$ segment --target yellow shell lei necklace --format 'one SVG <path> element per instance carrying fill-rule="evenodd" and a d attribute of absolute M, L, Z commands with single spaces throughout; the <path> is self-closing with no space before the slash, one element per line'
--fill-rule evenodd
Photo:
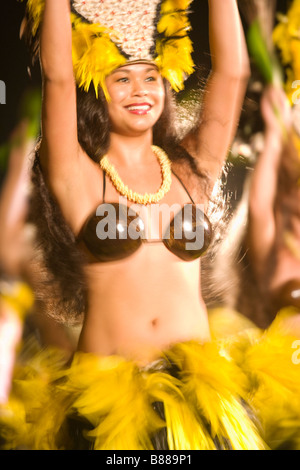
<path fill-rule="evenodd" d="M 100 161 L 100 166 L 106 173 L 110 178 L 114 186 L 121 195 L 126 197 L 130 201 L 136 203 L 145 205 L 154 203 L 158 203 L 165 195 L 170 189 L 171 185 L 171 162 L 165 152 L 161 148 L 156 146 L 152 146 L 152 151 L 156 156 L 160 164 L 162 173 L 162 184 L 159 190 L 154 194 L 147 194 L 142 195 L 131 190 L 123 183 L 113 165 L 109 161 L 106 154 Z"/>

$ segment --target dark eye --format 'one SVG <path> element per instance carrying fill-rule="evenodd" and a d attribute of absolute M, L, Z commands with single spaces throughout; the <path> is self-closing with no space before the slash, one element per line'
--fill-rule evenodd
<path fill-rule="evenodd" d="M 130 80 L 126 77 L 122 77 L 122 78 L 117 79 L 117 82 L 126 83 Z"/>
<path fill-rule="evenodd" d="M 149 76 L 151 77 L 147 77 L 146 79 L 147 83 L 149 81 L 154 81 L 157 79 L 153 76 Z"/>

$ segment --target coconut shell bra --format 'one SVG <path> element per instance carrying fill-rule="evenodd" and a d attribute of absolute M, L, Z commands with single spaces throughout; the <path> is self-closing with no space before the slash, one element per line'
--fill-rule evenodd
<path fill-rule="evenodd" d="M 276 292 L 274 296 L 273 301 L 275 303 L 277 310 L 288 306 L 293 306 L 300 310 L 300 278 L 296 278 L 288 281 L 281 286 Z"/>
<path fill-rule="evenodd" d="M 136 211 L 126 204 L 105 202 L 106 175 L 103 171 L 103 195 L 102 202 L 94 212 L 88 217 L 81 230 L 77 239 L 78 244 L 83 245 L 90 255 L 94 262 L 106 262 L 124 259 L 136 252 L 143 243 L 163 243 L 167 249 L 179 258 L 185 261 L 193 261 L 205 254 L 211 242 L 212 234 L 212 228 L 209 220 L 199 206 L 195 204 L 187 189 L 181 179 L 171 170 L 188 194 L 191 203 L 185 204 L 180 210 L 176 212 L 161 239 L 147 239 L 144 221 Z"/>

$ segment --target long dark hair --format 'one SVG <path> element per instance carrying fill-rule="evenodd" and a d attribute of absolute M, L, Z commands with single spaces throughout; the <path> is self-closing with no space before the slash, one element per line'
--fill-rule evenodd
<path fill-rule="evenodd" d="M 77 246 L 74 234 L 66 222 L 56 201 L 49 189 L 43 175 L 39 160 L 39 154 L 37 149 L 32 169 L 32 188 L 29 220 L 36 227 L 35 248 L 35 256 L 32 263 L 34 274 L 34 289 L 39 310 L 59 321 L 70 324 L 81 322 L 83 316 L 86 309 L 86 288 L 83 267 L 83 256 Z M 153 130 L 153 143 L 165 149 L 185 184 L 194 191 L 194 197 L 197 201 L 197 195 L 202 198 L 207 185 L 207 178 L 201 172 L 192 158 L 178 142 L 178 130 L 176 126 L 176 101 L 168 83 L 164 80 L 165 92 L 165 104 L 163 112 Z M 78 140 L 82 148 L 91 159 L 98 163 L 109 147 L 109 120 L 106 100 L 100 88 L 98 100 L 92 88 L 87 92 L 77 88 Z"/>

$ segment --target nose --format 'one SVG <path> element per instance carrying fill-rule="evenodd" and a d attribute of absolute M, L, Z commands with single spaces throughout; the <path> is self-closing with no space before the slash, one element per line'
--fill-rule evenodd
<path fill-rule="evenodd" d="M 135 80 L 133 83 L 133 87 L 132 92 L 134 96 L 144 96 L 148 95 L 148 90 L 147 90 L 145 82 L 142 80 Z"/>

